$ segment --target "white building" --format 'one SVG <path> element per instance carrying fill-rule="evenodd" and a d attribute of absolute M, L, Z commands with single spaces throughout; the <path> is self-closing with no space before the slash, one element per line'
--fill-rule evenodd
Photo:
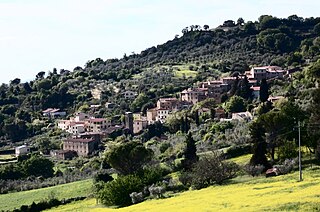
<path fill-rule="evenodd" d="M 78 122 L 83 121 L 90 118 L 90 116 L 88 114 L 80 112 L 77 112 L 75 115 L 74 121 L 73 119 L 72 121 Z"/>
<path fill-rule="evenodd" d="M 57 127 L 63 130 L 68 130 L 68 129 L 70 125 L 70 120 L 59 120 L 57 125 L 59 126 Z"/>
<path fill-rule="evenodd" d="M 88 129 L 85 131 L 90 132 L 97 133 L 105 131 L 109 128 L 111 127 L 111 121 L 107 119 L 103 118 L 90 118 L 87 123 L 86 128 Z"/>
<path fill-rule="evenodd" d="M 66 131 L 74 135 L 77 135 L 85 132 L 85 124 L 84 122 L 80 123 L 82 122 L 74 122 L 70 124 L 68 130 Z"/>
<path fill-rule="evenodd" d="M 266 66 L 262 67 L 255 67 L 250 70 L 251 71 L 246 73 L 246 74 L 248 78 L 254 79 L 259 81 L 263 79 L 281 78 L 288 72 L 286 71 L 281 69 L 281 67 L 275 66 Z"/>
<path fill-rule="evenodd" d="M 253 117 L 251 113 L 247 111 L 247 112 L 232 113 L 232 120 L 247 121 L 249 121 L 253 119 Z"/>
<path fill-rule="evenodd" d="M 29 153 L 30 153 L 30 148 L 25 145 L 21 145 L 23 146 L 16 147 L 15 150 L 15 154 L 16 156 L 25 155 Z"/>
<path fill-rule="evenodd" d="M 138 120 L 134 120 L 133 123 L 133 132 L 134 134 L 138 133 L 147 128 L 148 124 L 148 121 L 145 119 L 136 119 Z"/>
<path fill-rule="evenodd" d="M 164 123 L 166 119 L 169 115 L 171 111 L 167 109 L 157 109 L 157 112 L 156 121 L 161 121 L 159 122 Z"/>
<path fill-rule="evenodd" d="M 148 124 L 152 124 L 156 121 L 157 113 L 157 108 L 151 108 L 153 109 L 148 109 L 147 112 L 147 118 Z"/>
<path fill-rule="evenodd" d="M 43 116 L 53 118 L 66 116 L 66 112 L 65 111 L 61 111 L 60 109 L 53 108 L 49 108 L 47 109 L 43 111 L 42 110 Z"/>

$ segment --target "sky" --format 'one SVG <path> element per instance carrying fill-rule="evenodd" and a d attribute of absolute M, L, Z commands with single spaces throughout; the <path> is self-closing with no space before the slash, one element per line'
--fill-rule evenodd
<path fill-rule="evenodd" d="M 84 67 L 87 61 L 99 58 L 105 60 L 111 58 L 121 58 L 125 53 L 129 56 L 132 52 L 139 53 L 149 47 L 156 46 L 174 38 L 177 34 L 182 35 L 181 31 L 184 27 L 192 25 L 209 25 L 211 29 L 221 24 L 226 20 L 237 20 L 240 16 L 246 21 L 256 21 L 260 15 L 272 15 L 280 18 L 284 18 L 294 14 L 304 17 L 319 17 L 320 1 L 312 0 L 190 0 L 0 0 L 0 83 L 6 83 L 18 77 L 23 81 L 33 80 L 39 71 L 51 72 L 53 68 L 73 70 L 76 66 Z"/>

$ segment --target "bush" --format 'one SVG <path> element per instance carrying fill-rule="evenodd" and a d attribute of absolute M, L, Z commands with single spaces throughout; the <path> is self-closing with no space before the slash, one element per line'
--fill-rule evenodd
<path fill-rule="evenodd" d="M 149 167 L 147 168 L 146 168 L 139 173 L 138 174 L 138 175 L 142 180 L 145 185 L 148 185 L 153 184 L 161 180 L 164 175 L 168 174 L 168 173 L 165 169 L 158 167 Z"/>
<path fill-rule="evenodd" d="M 165 187 L 161 186 L 157 186 L 153 185 L 149 187 L 150 196 L 154 198 L 161 198 L 165 192 L 166 191 Z"/>
<path fill-rule="evenodd" d="M 189 187 L 193 184 L 192 183 L 193 176 L 191 172 L 182 172 L 180 176 L 179 175 L 179 180 L 184 186 Z"/>
<path fill-rule="evenodd" d="M 294 141 L 286 141 L 283 145 L 279 147 L 278 152 L 278 157 L 280 160 L 284 160 L 290 158 L 294 158 L 298 156 L 297 146 Z"/>
<path fill-rule="evenodd" d="M 163 153 L 170 147 L 171 147 L 171 144 L 167 142 L 163 143 L 160 145 L 160 152 Z"/>
<path fill-rule="evenodd" d="M 238 165 L 233 162 L 229 162 L 223 161 L 222 156 L 217 153 L 212 154 L 214 155 L 206 156 L 202 157 L 195 165 L 192 170 L 191 176 L 190 178 L 192 179 L 191 183 L 194 188 L 199 189 L 207 187 L 213 184 L 221 184 L 226 180 L 235 177 L 239 169 Z"/>
<path fill-rule="evenodd" d="M 143 201 L 144 197 L 143 199 L 143 192 L 138 192 L 140 193 L 134 192 L 130 194 L 131 199 L 133 204 L 135 204 Z"/>
<path fill-rule="evenodd" d="M 134 175 L 128 175 L 126 176 L 120 176 L 116 179 L 110 182 L 105 183 L 102 188 L 98 191 L 97 192 L 97 198 L 104 204 L 108 206 L 114 206 L 112 205 L 123 206 L 127 206 L 131 204 L 132 202 L 130 195 L 134 192 L 137 192 L 142 190 L 144 186 L 142 181 L 138 176 Z"/>
<path fill-rule="evenodd" d="M 105 182 L 112 181 L 113 179 L 113 177 L 108 174 L 105 170 L 102 170 L 100 171 L 94 175 L 94 182 L 98 182 L 101 181 Z"/>
<path fill-rule="evenodd" d="M 244 170 L 250 175 L 254 177 L 254 176 L 258 176 L 259 175 L 263 172 L 265 168 L 264 166 L 259 164 L 257 165 L 252 165 L 248 164 L 244 166 Z"/>
<path fill-rule="evenodd" d="M 282 175 L 290 173 L 294 168 L 297 164 L 298 163 L 298 159 L 296 158 L 294 159 L 287 159 L 280 165 L 276 165 L 275 168 L 277 168 L 279 170 L 279 174 L 283 174 Z"/>
<path fill-rule="evenodd" d="M 97 199 L 101 200 L 102 203 L 109 206 L 115 205 L 120 206 L 127 206 L 131 204 L 138 199 L 132 199 L 138 197 L 133 194 L 134 198 L 129 195 L 135 192 L 140 192 L 144 190 L 145 186 L 153 184 L 161 180 L 162 176 L 167 173 L 162 169 L 158 167 L 151 167 L 153 168 L 148 168 L 141 171 L 134 175 L 120 176 L 116 179 L 110 182 L 104 183 L 95 183 L 96 189 L 96 195 Z"/>

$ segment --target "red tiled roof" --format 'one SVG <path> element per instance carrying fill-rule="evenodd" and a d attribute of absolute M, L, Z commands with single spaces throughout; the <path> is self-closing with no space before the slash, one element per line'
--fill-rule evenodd
<path fill-rule="evenodd" d="M 44 109 L 43 113 L 52 113 L 60 111 L 60 109 L 54 108 L 49 108 L 45 110 Z"/>
<path fill-rule="evenodd" d="M 260 86 L 252 86 L 251 89 L 255 91 L 260 91 Z"/>
<path fill-rule="evenodd" d="M 68 142 L 78 143 L 82 142 L 87 143 L 94 142 L 94 140 L 92 139 L 87 139 L 75 138 L 72 138 L 64 140 Z"/>
<path fill-rule="evenodd" d="M 176 98 L 160 98 L 159 101 L 178 101 L 178 99 Z"/>
<path fill-rule="evenodd" d="M 92 118 L 88 121 L 91 122 L 100 122 L 105 121 L 108 119 L 102 118 Z"/>

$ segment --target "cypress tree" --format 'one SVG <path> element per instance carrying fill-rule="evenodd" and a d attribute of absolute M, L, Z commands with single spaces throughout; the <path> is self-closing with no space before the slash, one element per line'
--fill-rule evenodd
<path fill-rule="evenodd" d="M 266 102 L 268 100 L 269 94 L 269 89 L 266 79 L 262 79 L 260 87 L 260 95 L 259 93 L 260 101 L 262 102 Z"/>
<path fill-rule="evenodd" d="M 192 132 L 189 132 L 186 137 L 186 147 L 184 155 L 185 157 L 184 162 L 183 160 L 182 165 L 185 170 L 189 170 L 191 169 L 193 164 L 197 161 L 198 161 L 198 157 L 196 153 L 197 149 L 196 150 L 196 145 L 191 133 Z"/>

